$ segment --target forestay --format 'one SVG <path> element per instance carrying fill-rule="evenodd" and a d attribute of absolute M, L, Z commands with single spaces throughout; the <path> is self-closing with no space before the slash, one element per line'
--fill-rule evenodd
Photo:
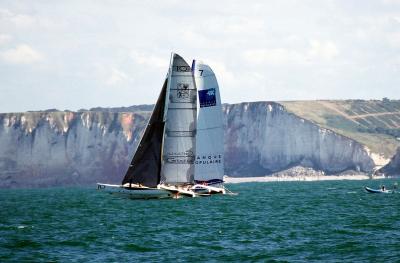
<path fill-rule="evenodd" d="M 205 182 L 209 184 L 222 182 L 224 173 L 224 158 L 223 154 L 224 140 L 223 132 L 222 111 L 220 95 L 218 84 L 215 75 L 209 66 L 198 61 L 193 61 L 192 69 L 194 74 L 196 87 L 198 91 L 197 120 L 196 150 L 195 165 L 195 182 L 200 183 Z"/>

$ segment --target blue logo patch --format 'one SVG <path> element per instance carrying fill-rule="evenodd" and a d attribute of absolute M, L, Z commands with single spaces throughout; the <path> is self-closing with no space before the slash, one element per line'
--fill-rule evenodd
<path fill-rule="evenodd" d="M 200 108 L 205 107 L 215 106 L 216 104 L 216 94 L 215 88 L 211 88 L 211 89 L 204 90 L 200 90 L 198 91 L 200 104 Z"/>

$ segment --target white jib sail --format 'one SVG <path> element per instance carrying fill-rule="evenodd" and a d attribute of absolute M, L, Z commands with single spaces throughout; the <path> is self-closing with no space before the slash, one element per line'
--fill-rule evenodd
<path fill-rule="evenodd" d="M 172 54 L 167 88 L 165 117 L 166 123 L 163 144 L 163 155 L 161 173 L 161 183 L 172 184 L 176 184 L 193 183 L 194 179 L 194 164 L 195 146 L 196 124 L 196 107 L 197 99 L 193 76 L 189 65 L 185 62 L 183 58 L 176 54 Z"/>
<path fill-rule="evenodd" d="M 224 145 L 223 126 L 221 102 L 219 89 L 216 77 L 211 68 L 207 65 L 199 61 L 193 61 L 193 65 L 192 68 L 195 79 L 196 88 L 198 92 L 197 115 L 196 153 L 195 162 L 195 181 L 202 182 L 206 181 L 211 183 L 221 181 L 223 180 L 224 170 L 224 158 L 223 154 L 224 150 Z"/>

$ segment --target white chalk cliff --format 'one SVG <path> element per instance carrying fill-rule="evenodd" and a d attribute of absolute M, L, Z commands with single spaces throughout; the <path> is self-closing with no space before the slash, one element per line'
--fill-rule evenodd
<path fill-rule="evenodd" d="M 253 102 L 247 103 L 225 105 L 224 110 L 226 118 L 225 157 L 227 164 L 225 173 L 235 176 L 247 176 L 262 175 L 283 170 L 290 167 L 299 165 L 323 171 L 328 174 L 340 173 L 346 170 L 369 172 L 373 169 L 374 163 L 365 147 L 356 141 L 320 127 L 313 123 L 287 112 L 281 104 L 270 102 Z"/>
<path fill-rule="evenodd" d="M 122 178 L 137 145 L 150 113 L 141 111 L 120 113 L 98 111 L 76 112 L 36 112 L 0 114 L 0 188 L 19 187 L 37 187 L 92 184 L 99 181 L 103 182 L 118 183 Z M 327 130 L 287 112 L 282 105 L 270 102 L 247 103 L 224 105 L 225 121 L 225 173 L 231 176 L 261 176 L 299 165 L 323 171 L 328 174 L 339 173 L 346 170 L 372 171 L 374 164 L 365 147 L 355 141 Z"/>

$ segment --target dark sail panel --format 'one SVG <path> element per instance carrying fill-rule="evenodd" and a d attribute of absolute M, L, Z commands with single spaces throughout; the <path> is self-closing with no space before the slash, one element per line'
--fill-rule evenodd
<path fill-rule="evenodd" d="M 162 145 L 164 125 L 163 119 L 164 113 L 167 79 L 165 81 L 159 97 L 153 111 L 148 124 L 140 142 L 126 174 L 122 182 L 122 184 L 130 183 L 141 184 L 148 187 L 156 187 L 160 180 Z"/>

